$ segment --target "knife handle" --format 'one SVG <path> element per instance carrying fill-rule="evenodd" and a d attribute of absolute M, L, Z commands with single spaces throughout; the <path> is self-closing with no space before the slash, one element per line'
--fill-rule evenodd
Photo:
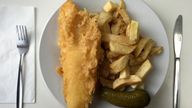
<path fill-rule="evenodd" d="M 179 108 L 178 102 L 179 104 L 178 100 L 179 102 L 179 94 L 180 90 L 179 92 L 179 87 L 180 83 L 179 85 L 180 80 L 179 82 L 180 78 L 179 79 L 180 75 L 180 58 L 175 58 L 174 69 L 174 82 L 173 87 L 174 85 L 173 90 L 173 94 L 174 92 L 173 97 L 173 108 Z"/>

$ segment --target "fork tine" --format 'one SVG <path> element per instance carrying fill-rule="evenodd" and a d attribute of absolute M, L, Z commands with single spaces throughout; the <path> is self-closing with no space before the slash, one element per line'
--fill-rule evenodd
<path fill-rule="evenodd" d="M 24 28 L 24 25 L 21 26 L 21 27 L 23 35 L 23 40 L 25 40 L 25 36 L 26 36 Z"/>
<path fill-rule="evenodd" d="M 16 25 L 16 29 L 18 36 L 17 35 L 18 39 L 18 40 L 22 39 L 20 37 L 20 32 L 19 27 L 20 26 Z"/>
<path fill-rule="evenodd" d="M 28 38 L 27 29 L 25 25 L 16 25 L 16 28 L 18 36 L 18 40 L 24 40 L 28 41 Z"/>
<path fill-rule="evenodd" d="M 24 26 L 25 38 L 27 41 L 28 39 L 27 28 L 28 27 Z"/>
<path fill-rule="evenodd" d="M 23 40 L 23 35 L 22 28 L 21 27 L 23 26 L 19 25 L 18 26 L 18 32 L 19 40 Z"/>
<path fill-rule="evenodd" d="M 23 29 L 23 25 L 20 25 L 20 30 L 21 36 L 21 40 L 24 40 L 24 34 Z"/>

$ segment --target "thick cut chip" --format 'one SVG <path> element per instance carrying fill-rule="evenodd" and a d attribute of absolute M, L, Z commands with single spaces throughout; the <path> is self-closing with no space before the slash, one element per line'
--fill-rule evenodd
<path fill-rule="evenodd" d="M 135 66 L 130 66 L 130 70 L 131 74 L 132 75 L 136 73 L 140 66 L 141 65 L 133 65 Z"/>
<path fill-rule="evenodd" d="M 138 43 L 136 48 L 134 52 L 135 56 L 138 57 L 144 48 L 147 43 L 149 42 L 150 38 L 141 38 Z"/>
<path fill-rule="evenodd" d="M 112 12 L 113 11 L 118 7 L 117 4 L 116 4 L 109 0 L 104 6 L 103 8 L 105 12 Z"/>
<path fill-rule="evenodd" d="M 125 9 L 119 9 L 119 13 L 123 19 L 123 21 L 127 24 L 131 23 L 130 22 L 130 18 Z"/>
<path fill-rule="evenodd" d="M 147 59 L 140 67 L 136 73 L 134 74 L 136 75 L 142 79 L 145 77 L 152 67 L 152 65 L 148 59 Z"/>
<path fill-rule="evenodd" d="M 103 33 L 102 40 L 104 42 L 116 42 L 123 45 L 128 45 L 129 46 L 135 44 L 135 42 L 128 41 L 130 40 L 125 36 L 121 35 L 118 35 L 106 33 L 104 35 Z"/>
<path fill-rule="evenodd" d="M 111 25 L 111 29 L 113 35 L 114 34 L 118 35 L 120 33 L 120 29 L 123 22 L 119 19 L 119 21 L 118 19 L 116 23 Z"/>
<path fill-rule="evenodd" d="M 163 51 L 163 47 L 161 47 L 157 46 L 157 47 L 152 48 L 150 54 L 150 56 L 161 54 Z"/>
<path fill-rule="evenodd" d="M 149 56 L 149 52 L 150 53 L 152 48 L 154 47 L 155 43 L 154 41 L 150 40 L 144 48 L 142 54 L 141 52 L 140 57 L 144 60 Z"/>
<path fill-rule="evenodd" d="M 104 25 L 99 28 L 101 28 L 101 32 L 104 33 L 111 33 L 111 31 L 110 27 L 108 23 L 104 23 L 106 24 L 102 24 Z"/>
<path fill-rule="evenodd" d="M 140 65 L 146 60 L 144 58 L 140 56 L 141 57 L 135 58 L 131 58 L 129 64 L 132 66 Z"/>
<path fill-rule="evenodd" d="M 141 78 L 135 75 L 130 75 L 130 76 L 126 78 L 122 78 L 116 79 L 113 83 L 113 89 L 115 89 L 130 85 L 137 84 L 141 82 L 142 81 Z"/>
<path fill-rule="evenodd" d="M 120 0 L 119 7 L 121 9 L 126 9 L 126 6 L 124 0 Z"/>
<path fill-rule="evenodd" d="M 114 74 L 116 74 L 123 70 L 127 65 L 128 63 L 129 57 L 130 56 L 126 55 L 124 56 L 123 56 L 118 59 L 111 64 L 110 63 L 110 67 L 112 71 L 110 71 Z"/>
<path fill-rule="evenodd" d="M 112 19 L 112 14 L 110 13 L 105 12 L 101 12 L 99 15 L 98 22 L 99 27 L 103 26 L 104 24 L 109 23 Z"/>
<path fill-rule="evenodd" d="M 129 36 L 129 40 L 132 41 L 137 41 L 139 38 L 139 23 L 136 21 L 132 20 L 130 24 L 127 26 L 126 35 L 128 38 Z"/>
<path fill-rule="evenodd" d="M 133 52 L 136 47 L 136 45 L 130 46 L 120 44 L 116 42 L 110 42 L 109 45 L 110 50 L 113 52 L 120 54 L 129 54 Z"/>
<path fill-rule="evenodd" d="M 130 61 L 130 65 L 136 65 L 140 64 L 147 59 L 150 53 L 152 48 L 153 48 L 155 44 L 154 41 L 150 40 L 146 45 L 140 55 L 136 58 L 131 59 Z"/>
<path fill-rule="evenodd" d="M 120 55 L 120 54 L 112 52 L 107 52 L 107 58 L 110 59 L 116 58 L 122 55 Z"/>
<path fill-rule="evenodd" d="M 113 20 L 117 20 L 115 19 L 119 18 L 120 15 L 119 10 L 120 9 L 118 9 L 114 11 L 113 14 Z"/>
<path fill-rule="evenodd" d="M 140 77 L 143 81 L 145 77 L 149 72 L 152 67 L 152 66 L 149 60 L 146 60 L 140 67 L 135 74 L 135 75 L 139 77 Z M 133 88 L 143 87 L 141 86 L 143 85 L 144 87 L 144 84 L 135 84 L 130 86 Z"/>
<path fill-rule="evenodd" d="M 125 78 L 129 76 L 130 74 L 130 67 L 128 66 L 126 66 L 125 69 L 123 69 L 120 73 L 119 78 Z"/>
<path fill-rule="evenodd" d="M 107 58 L 111 63 L 118 59 L 118 58 L 122 56 L 122 55 L 114 52 L 108 51 L 110 52 L 106 52 L 106 56 Z"/>
<path fill-rule="evenodd" d="M 124 23 L 122 23 L 120 27 L 119 33 L 121 34 L 119 35 L 123 35 L 126 36 L 126 31 L 127 25 Z"/>

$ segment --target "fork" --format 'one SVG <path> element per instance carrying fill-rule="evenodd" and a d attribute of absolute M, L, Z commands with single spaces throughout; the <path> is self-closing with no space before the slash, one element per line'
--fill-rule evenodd
<path fill-rule="evenodd" d="M 25 25 L 16 25 L 16 30 L 18 35 L 17 38 L 17 48 L 20 55 L 19 66 L 18 72 L 17 87 L 16 105 L 16 108 L 23 108 L 23 74 L 22 76 L 23 70 L 22 71 L 23 65 L 23 61 L 24 57 L 28 51 L 29 49 L 29 40 L 27 32 L 27 29 Z"/>

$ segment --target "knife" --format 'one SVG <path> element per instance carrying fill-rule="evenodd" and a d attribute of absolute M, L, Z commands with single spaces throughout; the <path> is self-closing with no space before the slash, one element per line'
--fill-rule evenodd
<path fill-rule="evenodd" d="M 179 108 L 179 91 L 180 93 L 179 87 L 180 83 L 179 85 L 180 81 L 180 55 L 182 42 L 183 34 L 182 28 L 183 20 L 182 15 L 179 15 L 176 21 L 173 34 L 174 38 L 174 60 L 175 58 L 174 63 L 174 78 L 173 87 L 174 85 L 173 90 L 173 108 Z"/>

